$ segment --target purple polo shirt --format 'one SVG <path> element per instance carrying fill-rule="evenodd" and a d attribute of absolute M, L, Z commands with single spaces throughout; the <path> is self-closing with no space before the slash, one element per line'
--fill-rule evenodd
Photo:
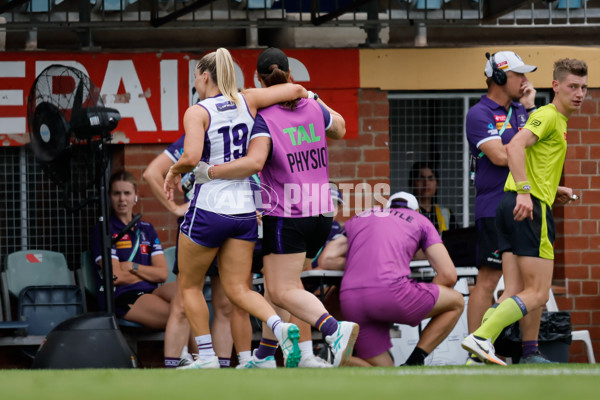
<path fill-rule="evenodd" d="M 360 213 L 345 223 L 345 228 L 348 239 L 348 249 L 345 272 L 342 280 L 340 293 L 353 289 L 390 287 L 411 274 L 410 263 L 416 252 L 420 249 L 425 250 L 434 244 L 442 242 L 437 230 L 428 219 L 417 211 L 405 208 L 391 209 L 379 209 L 375 208 Z"/>
<path fill-rule="evenodd" d="M 471 154 L 476 158 L 481 151 L 479 147 L 488 140 L 502 140 L 502 144 L 507 144 L 525 124 L 528 118 L 528 114 L 523 105 L 518 102 L 511 102 L 512 114 L 501 137 L 499 133 L 506 119 L 508 112 L 505 108 L 483 95 L 480 101 L 469 110 L 466 119 L 466 134 Z M 508 167 L 495 166 L 486 155 L 477 160 L 477 169 L 475 177 L 475 185 L 477 192 L 475 203 L 475 219 L 490 217 L 495 217 L 497 207 L 504 192 L 504 184 L 509 172 Z"/>

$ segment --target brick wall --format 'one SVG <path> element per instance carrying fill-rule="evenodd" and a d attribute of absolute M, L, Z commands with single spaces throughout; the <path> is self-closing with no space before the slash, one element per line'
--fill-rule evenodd
<path fill-rule="evenodd" d="M 165 248 L 175 245 L 177 230 L 177 217 L 166 210 L 158 200 L 157 201 L 150 189 L 149 185 L 142 179 L 142 174 L 147 165 L 159 154 L 166 148 L 167 144 L 149 144 L 147 145 L 128 145 L 124 146 L 123 156 L 125 168 L 133 174 L 138 181 L 138 203 L 134 209 L 136 213 L 141 212 L 144 220 L 153 224 L 158 234 L 164 249 Z M 180 197 L 178 201 L 182 201 Z"/>
<path fill-rule="evenodd" d="M 341 186 L 343 193 L 349 201 L 349 205 L 345 203 L 343 215 L 338 216 L 340 220 L 347 220 L 358 211 L 365 209 L 371 204 L 376 205 L 378 200 L 373 198 L 372 192 L 359 190 L 360 184 L 367 184 L 362 187 L 371 189 L 378 185 L 384 184 L 387 190 L 381 194 L 387 198 L 389 194 L 390 174 L 389 129 L 389 104 L 386 92 L 373 89 L 359 89 L 359 133 L 357 139 L 345 140 L 328 140 L 330 167 L 330 180 Z M 364 193 L 362 197 L 358 193 Z"/>
<path fill-rule="evenodd" d="M 600 89 L 590 90 L 581 110 L 570 119 L 568 125 L 568 150 L 564 170 L 563 184 L 574 189 L 575 193 L 580 196 L 580 200 L 563 207 L 555 207 L 555 216 L 557 229 L 555 277 L 565 283 L 565 293 L 556 297 L 559 309 L 571 311 L 573 329 L 588 329 L 591 335 L 596 357 L 600 356 L 600 177 L 599 173 L 600 147 Z M 587 362 L 583 345 L 577 341 L 570 348 L 571 362 Z"/>

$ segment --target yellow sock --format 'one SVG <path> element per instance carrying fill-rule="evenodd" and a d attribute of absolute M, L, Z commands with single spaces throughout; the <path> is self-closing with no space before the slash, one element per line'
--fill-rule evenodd
<path fill-rule="evenodd" d="M 486 322 L 489 318 L 496 310 L 499 304 L 497 303 L 496 303 L 486 311 L 482 319 L 482 324 Z M 501 332 L 493 337 L 492 338 L 492 343 L 496 343 L 495 342 L 497 338 L 500 334 Z"/>
<path fill-rule="evenodd" d="M 481 324 L 484 324 L 487 320 L 496 310 L 499 304 L 497 303 L 494 304 L 494 305 L 487 309 L 483 316 Z"/>
<path fill-rule="evenodd" d="M 484 316 L 484 321 L 480 327 L 473 333 L 474 335 L 482 338 L 495 340 L 505 327 L 519 320 L 528 313 L 523 302 L 516 295 L 510 298 L 505 300 L 496 307 L 496 309 L 490 313 L 491 309 L 488 310 Z"/>

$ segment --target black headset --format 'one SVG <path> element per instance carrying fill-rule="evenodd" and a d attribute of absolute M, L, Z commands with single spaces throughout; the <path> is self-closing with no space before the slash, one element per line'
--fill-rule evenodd
<path fill-rule="evenodd" d="M 489 51 L 487 54 L 486 52 L 486 58 L 490 61 L 492 68 L 492 75 L 491 77 L 493 81 L 497 84 L 501 86 L 505 85 L 507 81 L 507 76 L 505 72 L 501 69 L 498 66 L 495 61 L 494 54 L 490 55 Z"/>

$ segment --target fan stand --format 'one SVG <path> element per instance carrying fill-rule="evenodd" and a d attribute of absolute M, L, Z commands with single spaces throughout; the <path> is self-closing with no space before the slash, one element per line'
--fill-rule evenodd
<path fill-rule="evenodd" d="M 113 272 L 110 252 L 111 248 L 111 241 L 109 231 L 109 217 L 107 184 L 109 180 L 108 169 L 103 165 L 100 172 L 100 179 L 96 181 L 96 190 L 101 212 L 100 220 L 101 228 L 102 253 L 106 312 L 87 313 L 65 320 L 53 329 L 48 335 L 45 342 L 41 345 L 33 361 L 32 369 L 67 369 L 90 368 L 136 368 L 138 363 L 135 353 L 131 350 L 119 328 L 114 313 L 113 282 Z M 108 146 L 104 138 L 98 142 L 98 150 L 103 157 L 108 157 Z"/>

